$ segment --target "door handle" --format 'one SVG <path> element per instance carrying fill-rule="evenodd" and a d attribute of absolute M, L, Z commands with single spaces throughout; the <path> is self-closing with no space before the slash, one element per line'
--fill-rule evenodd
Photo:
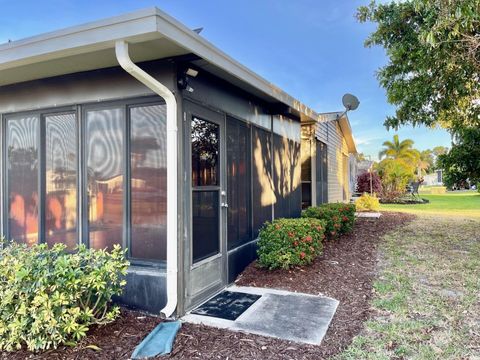
<path fill-rule="evenodd" d="M 226 203 L 221 203 L 221 207 L 224 208 L 228 208 L 228 204 Z"/>

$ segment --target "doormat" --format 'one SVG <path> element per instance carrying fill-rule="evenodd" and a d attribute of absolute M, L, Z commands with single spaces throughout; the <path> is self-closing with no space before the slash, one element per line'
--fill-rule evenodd
<path fill-rule="evenodd" d="M 201 315 L 225 319 L 234 321 L 259 299 L 261 295 L 238 292 L 223 291 L 191 312 L 192 314 Z"/>

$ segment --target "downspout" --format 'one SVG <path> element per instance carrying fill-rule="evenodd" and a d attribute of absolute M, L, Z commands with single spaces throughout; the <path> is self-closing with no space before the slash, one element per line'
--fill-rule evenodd
<path fill-rule="evenodd" d="M 177 274 L 178 270 L 177 259 L 177 155 L 177 103 L 174 95 L 169 89 L 139 67 L 133 63 L 129 56 L 128 48 L 128 44 L 125 40 L 120 40 L 115 43 L 116 58 L 122 68 L 131 75 L 165 100 L 166 104 L 167 124 L 167 270 L 167 302 L 164 308 L 160 311 L 161 315 L 168 318 L 175 312 L 177 305 Z"/>

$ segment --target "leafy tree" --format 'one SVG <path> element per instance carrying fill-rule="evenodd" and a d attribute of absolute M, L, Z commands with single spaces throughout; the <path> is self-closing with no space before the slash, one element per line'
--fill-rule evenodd
<path fill-rule="evenodd" d="M 467 179 L 473 184 L 480 182 L 480 128 L 467 128 L 457 131 L 453 142 L 452 147 L 448 153 L 440 155 L 438 160 L 440 167 L 444 169 L 444 182 L 447 186 L 451 187 L 456 184 L 466 183 Z"/>
<path fill-rule="evenodd" d="M 401 125 L 422 125 L 431 126 L 440 125 L 453 130 L 467 126 L 480 125 L 480 44 L 480 0 L 409 0 L 401 2 L 378 3 L 373 0 L 368 6 L 358 8 L 357 17 L 361 22 L 371 21 L 377 24 L 377 28 L 364 43 L 369 47 L 378 45 L 385 48 L 389 61 L 387 65 L 379 69 L 377 76 L 381 86 L 386 89 L 388 101 L 396 106 L 396 114 L 386 119 L 385 124 L 387 128 L 397 128 Z"/>
<path fill-rule="evenodd" d="M 432 154 L 434 155 L 435 159 L 439 156 L 447 153 L 448 152 L 448 148 L 443 146 L 437 146 L 432 149 Z"/>
<path fill-rule="evenodd" d="M 448 153 L 449 149 L 447 147 L 441 146 L 437 146 L 432 149 L 432 151 L 434 159 L 434 169 L 437 169 L 442 168 L 441 164 L 439 164 L 439 159 L 440 155 L 444 155 L 444 154 Z"/>
<path fill-rule="evenodd" d="M 382 185 L 380 177 L 376 172 L 365 172 L 357 176 L 356 187 L 356 191 L 360 193 L 365 193 L 367 192 L 373 194 L 382 194 Z"/>
<path fill-rule="evenodd" d="M 418 152 L 413 149 L 414 140 L 408 139 L 400 141 L 398 135 L 394 135 L 393 141 L 386 141 L 382 144 L 384 148 L 379 154 L 380 159 L 385 156 L 390 159 L 400 159 L 413 161 L 417 159 L 419 156 Z"/>

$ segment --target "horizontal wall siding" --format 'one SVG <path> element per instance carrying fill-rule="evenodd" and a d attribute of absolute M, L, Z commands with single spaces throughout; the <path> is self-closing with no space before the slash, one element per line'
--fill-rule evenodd
<path fill-rule="evenodd" d="M 318 123 L 315 130 L 315 135 L 317 139 L 326 144 L 328 144 L 328 123 L 326 122 L 321 122 L 323 123 Z"/>
<path fill-rule="evenodd" d="M 344 165 L 344 161 L 343 156 L 348 156 L 348 149 L 346 141 L 340 128 L 337 121 L 333 121 L 323 122 L 318 124 L 316 130 L 316 137 L 321 141 L 327 143 L 328 159 L 328 202 L 341 202 L 345 201 L 344 196 L 344 192 L 347 191 L 347 199 L 349 198 L 348 183 L 345 182 L 347 169 Z"/>

